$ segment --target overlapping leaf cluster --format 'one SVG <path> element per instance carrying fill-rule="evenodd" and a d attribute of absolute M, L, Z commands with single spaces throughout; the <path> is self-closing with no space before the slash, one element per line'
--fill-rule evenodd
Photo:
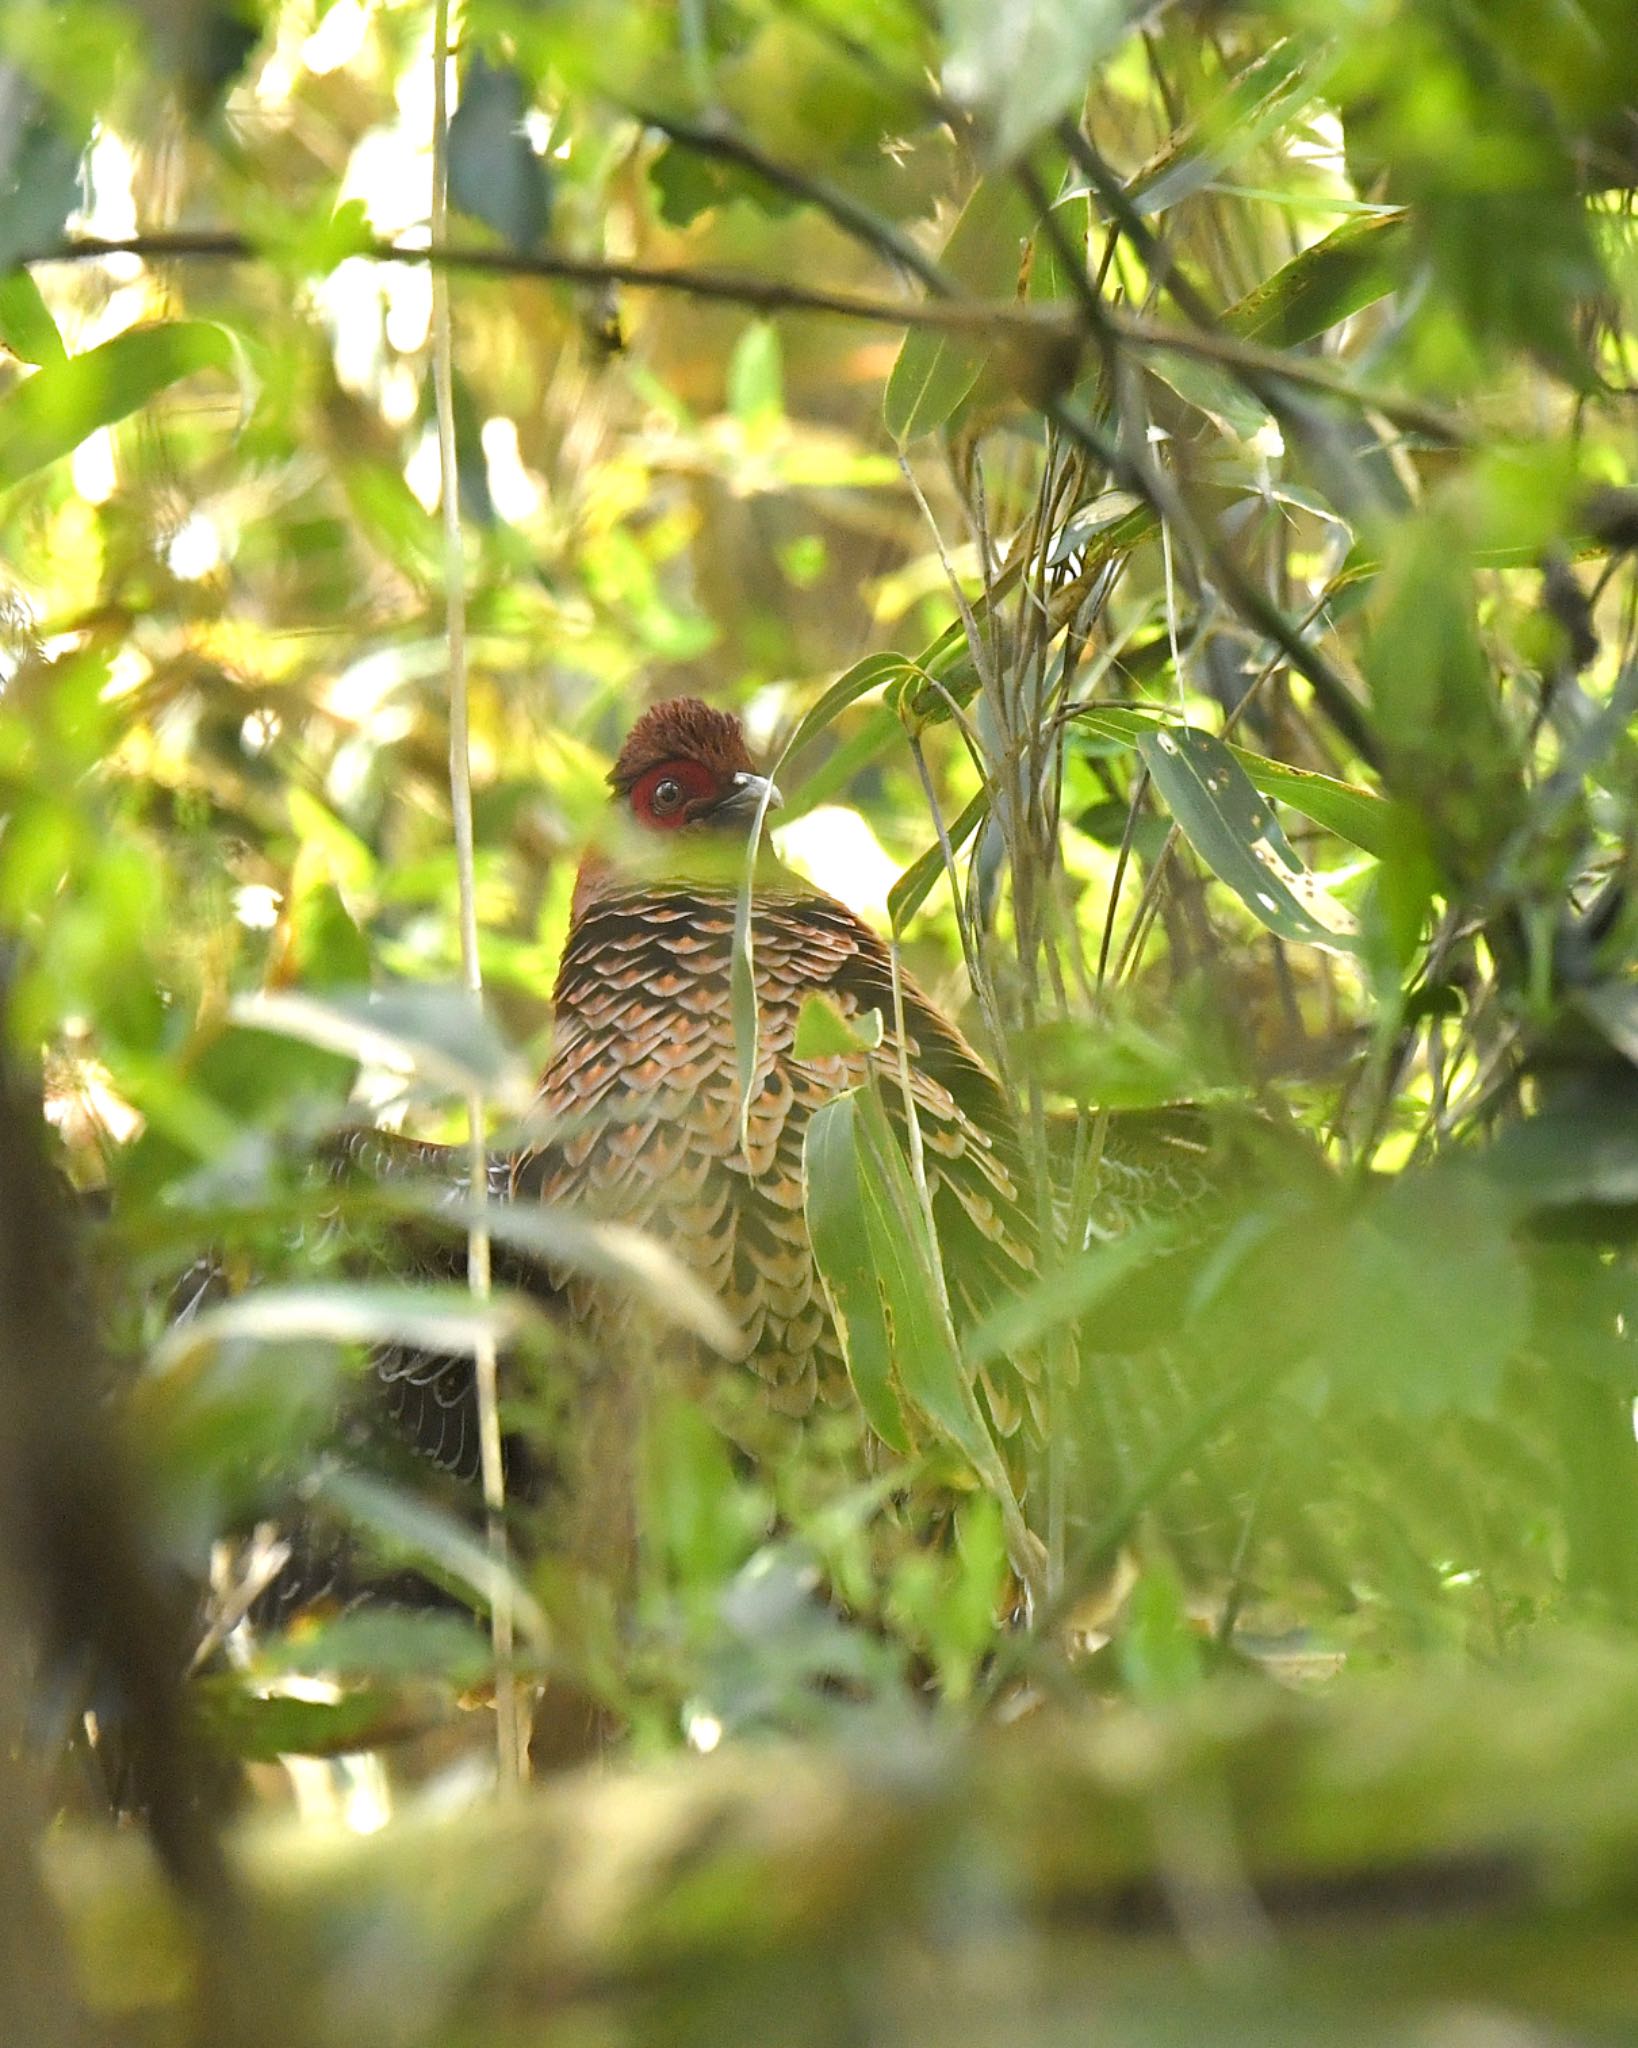
<path fill-rule="evenodd" d="M 688 690 L 743 709 L 787 787 L 787 853 L 880 917 L 999 1064 L 1030 1156 L 1044 1247 L 1037 1289 L 973 1331 L 955 1327 L 915 1182 L 868 1095 L 828 1111 L 809 1149 L 815 1236 L 881 1457 L 866 1473 L 820 1430 L 780 1470 L 747 1476 L 696 1417 L 662 1417 L 644 1499 L 652 1546 L 635 1625 L 543 1568 L 522 1588 L 556 1656 L 656 1746 L 698 1730 L 914 1715 L 906 1654 L 951 1703 L 1103 1681 L 1063 1644 L 1112 1631 L 1126 1681 L 1234 1660 L 1506 1649 L 1553 1620 L 1634 1618 L 1630 1205 L 1638 1198 L 1632 727 L 1638 676 L 1631 318 L 1638 60 L 1620 0 L 1556 10 L 1383 0 L 1135 10 L 1113 4 L 641 6 L 470 0 L 452 139 L 459 481 L 466 523 L 482 928 L 494 1037 L 441 994 L 457 959 L 427 325 L 425 9 L 345 1 L 166 9 L 8 0 L 0 398 L 0 901 L 14 1043 L 39 1058 L 74 1176 L 112 1193 L 112 1307 L 133 1352 L 159 1344 L 175 1276 L 200 1255 L 279 1290 L 160 1344 L 132 1404 L 174 1558 L 204 1580 L 213 1538 L 303 1496 L 481 1607 L 484 1559 L 403 1475 L 366 1485 L 336 1472 L 336 1396 L 369 1339 L 470 1340 L 469 1310 L 358 1280 L 358 1234 L 388 1270 L 405 1202 L 313 1176 L 356 1088 L 434 1138 L 473 1081 L 515 1118 L 607 752 L 644 697 Z M 329 1638 L 330 1669 L 390 1691 L 410 1668 L 452 1697 L 471 1678 L 469 1641 L 408 1622 Z M 324 1711 L 263 1698 L 276 1667 L 324 1661 L 289 1644 L 206 1698 L 246 1755 L 323 1738 Z M 912 1468 L 956 1504 L 943 1549 L 879 1543 Z M 657 1292 L 640 1248 L 554 1237 L 546 1250 Z M 1022 1360 L 1036 1397 L 1008 1417 L 985 1383 Z M 546 1357 L 517 1416 L 549 1429 L 554 1379 Z M 549 1355 L 556 1340 L 503 1300 L 504 1333 Z M 1042 1626 L 1012 1632 L 1009 1557 Z"/>

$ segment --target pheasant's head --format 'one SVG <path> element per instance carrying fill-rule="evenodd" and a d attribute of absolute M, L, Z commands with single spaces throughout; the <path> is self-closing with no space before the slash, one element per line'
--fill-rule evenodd
<path fill-rule="evenodd" d="M 748 752 L 739 719 L 693 698 L 676 698 L 654 706 L 640 718 L 624 742 L 609 779 L 616 796 L 639 827 L 658 832 L 728 831 L 744 838 L 763 809 L 778 807 L 780 794 L 756 769 Z"/>
<path fill-rule="evenodd" d="M 570 917 L 576 919 L 611 888 L 639 880 L 735 887 L 744 867 L 745 847 L 761 813 L 780 804 L 780 793 L 753 765 L 738 718 L 691 698 L 677 698 L 654 706 L 637 721 L 624 743 L 608 779 L 615 796 L 610 831 L 586 851 L 576 882 Z M 758 874 L 778 865 L 764 843 L 758 854 Z"/>

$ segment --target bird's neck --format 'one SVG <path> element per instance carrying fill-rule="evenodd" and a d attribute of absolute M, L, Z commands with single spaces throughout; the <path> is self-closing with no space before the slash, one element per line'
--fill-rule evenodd
<path fill-rule="evenodd" d="M 571 928 L 606 899 L 651 889 L 658 895 L 689 891 L 731 898 L 738 895 L 744 877 L 746 854 L 744 842 L 724 839 L 688 839 L 679 834 L 676 840 L 658 842 L 651 855 L 646 847 L 635 857 L 624 851 L 618 856 L 593 846 L 582 858 L 571 899 Z M 805 886 L 765 843 L 758 853 L 753 884 L 753 895 L 801 893 Z"/>

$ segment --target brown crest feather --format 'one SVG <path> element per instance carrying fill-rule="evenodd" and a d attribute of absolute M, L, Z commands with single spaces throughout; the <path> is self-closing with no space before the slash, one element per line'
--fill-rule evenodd
<path fill-rule="evenodd" d="M 608 779 L 616 790 L 627 790 L 649 769 L 677 759 L 694 759 L 722 775 L 755 771 L 738 718 L 690 696 L 658 703 L 640 717 L 625 740 Z"/>

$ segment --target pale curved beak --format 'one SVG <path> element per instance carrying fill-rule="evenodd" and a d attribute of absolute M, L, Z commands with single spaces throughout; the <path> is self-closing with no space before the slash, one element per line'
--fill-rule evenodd
<path fill-rule="evenodd" d="M 712 806 L 709 814 L 713 821 L 727 819 L 752 823 L 763 808 L 769 811 L 782 807 L 782 796 L 777 787 L 766 777 L 742 771 L 735 774 L 729 792 Z"/>

